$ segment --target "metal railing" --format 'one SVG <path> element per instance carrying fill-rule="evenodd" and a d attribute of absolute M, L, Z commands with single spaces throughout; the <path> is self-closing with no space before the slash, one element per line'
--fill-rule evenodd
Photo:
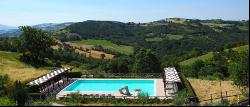
<path fill-rule="evenodd" d="M 87 74 L 82 74 L 82 76 L 80 77 L 85 78 L 163 78 L 163 74 L 161 73 L 109 73 L 93 74 L 89 74 L 85 73 Z"/>

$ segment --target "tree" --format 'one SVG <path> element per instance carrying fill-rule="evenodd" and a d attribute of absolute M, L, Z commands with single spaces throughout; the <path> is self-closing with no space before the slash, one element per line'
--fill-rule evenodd
<path fill-rule="evenodd" d="M 128 73 L 129 72 L 128 67 L 128 63 L 127 59 L 122 58 L 118 58 L 113 60 L 112 59 L 111 66 L 111 72 L 114 73 Z"/>
<path fill-rule="evenodd" d="M 8 75 L 1 76 L 0 74 L 0 96 L 5 95 L 7 94 L 8 86 L 7 87 L 9 79 Z"/>
<path fill-rule="evenodd" d="M 13 88 L 12 86 L 12 91 L 11 96 L 14 101 L 15 101 L 18 106 L 24 106 L 28 98 L 28 96 L 27 92 L 25 88 L 25 85 L 23 84 L 19 81 L 15 81 Z"/>
<path fill-rule="evenodd" d="M 136 73 L 160 73 L 161 71 L 161 64 L 154 53 L 150 50 L 142 49 L 140 50 L 139 51 L 135 56 L 134 69 L 133 71 Z"/>
<path fill-rule="evenodd" d="M 192 66 L 192 70 L 193 68 L 191 76 L 192 75 L 194 77 L 198 78 L 199 74 L 198 76 L 199 72 L 201 72 L 201 68 L 204 67 L 204 61 L 200 60 L 198 60 L 194 62 Z"/>
<path fill-rule="evenodd" d="M 228 68 L 230 73 L 230 77 L 231 77 L 234 83 L 235 84 L 241 86 L 248 86 L 249 88 L 249 51 L 247 51 L 240 53 L 240 54 L 238 58 L 234 58 L 234 60 L 229 63 L 229 68 Z"/>
<path fill-rule="evenodd" d="M 50 55 L 52 49 L 51 48 L 54 42 L 52 37 L 50 33 L 45 31 L 39 30 L 41 29 L 36 29 L 29 26 L 22 26 L 20 28 L 22 32 L 21 38 L 22 40 L 22 45 L 25 49 L 23 53 L 25 56 L 25 53 L 30 52 L 31 54 L 32 59 L 34 59 L 34 61 L 32 62 L 39 63 L 44 61 L 44 58 L 48 57 L 48 55 Z"/>

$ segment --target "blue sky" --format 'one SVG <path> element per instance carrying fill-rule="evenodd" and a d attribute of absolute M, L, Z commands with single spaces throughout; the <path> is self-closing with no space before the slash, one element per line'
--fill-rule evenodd
<path fill-rule="evenodd" d="M 237 20 L 248 20 L 249 14 L 249 0 L 0 0 L 0 24 L 15 26 L 26 25 L 31 25 L 43 23 L 50 23 L 73 22 L 78 22 L 88 20 L 109 20 L 125 22 L 147 22 L 154 21 L 166 18 L 177 17 L 185 18 L 206 19 L 214 19 Z"/>

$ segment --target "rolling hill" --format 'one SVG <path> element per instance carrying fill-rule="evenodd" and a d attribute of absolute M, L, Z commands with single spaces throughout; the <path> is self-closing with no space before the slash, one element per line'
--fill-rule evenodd
<path fill-rule="evenodd" d="M 207 53 L 207 54 L 192 58 L 189 59 L 181 62 L 178 64 L 183 65 L 192 65 L 195 61 L 199 60 L 203 60 L 203 61 L 211 59 L 213 57 L 213 53 L 211 52 Z M 233 48 L 232 49 L 239 52 L 246 50 L 249 50 L 249 45 L 243 45 L 245 46 L 241 46 Z M 224 50 L 227 51 L 228 51 L 228 49 Z"/>

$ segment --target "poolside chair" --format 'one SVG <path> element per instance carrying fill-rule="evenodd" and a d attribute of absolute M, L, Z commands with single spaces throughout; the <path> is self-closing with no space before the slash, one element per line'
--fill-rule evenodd
<path fill-rule="evenodd" d="M 112 98 L 112 95 L 110 94 L 107 95 L 108 98 Z"/>
<path fill-rule="evenodd" d="M 89 78 L 93 78 L 93 75 L 88 75 Z"/>
<path fill-rule="evenodd" d="M 86 78 L 88 76 L 86 75 L 82 75 L 81 78 Z"/>
<path fill-rule="evenodd" d="M 86 93 L 85 95 L 84 93 L 83 98 L 89 98 L 89 97 Z"/>
<path fill-rule="evenodd" d="M 89 95 L 91 99 L 92 98 L 95 96 L 92 94 Z"/>
<path fill-rule="evenodd" d="M 95 97 L 96 98 L 100 98 L 100 95 L 99 94 L 95 94 L 94 98 Z"/>
<path fill-rule="evenodd" d="M 103 94 L 99 97 L 104 98 L 105 98 L 105 94 Z"/>

